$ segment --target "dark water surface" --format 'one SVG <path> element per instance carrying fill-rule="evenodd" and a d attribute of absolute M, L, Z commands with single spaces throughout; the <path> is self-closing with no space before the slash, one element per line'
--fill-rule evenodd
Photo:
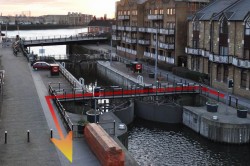
<path fill-rule="evenodd" d="M 209 166 L 245 166 L 250 165 L 250 145 L 232 145 L 216 143 L 208 140 L 197 134 L 188 128 L 182 125 L 168 125 L 145 121 L 140 119 L 136 119 L 133 125 L 130 126 L 129 134 L 129 138 L 128 149 L 132 154 L 138 163 L 142 166 L 164 166 L 162 165 L 171 166 L 204 166 L 202 165 Z"/>

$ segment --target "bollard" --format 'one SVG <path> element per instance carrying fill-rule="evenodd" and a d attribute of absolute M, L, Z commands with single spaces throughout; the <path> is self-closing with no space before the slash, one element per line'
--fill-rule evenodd
<path fill-rule="evenodd" d="M 31 131 L 27 130 L 27 142 L 30 142 L 30 132 Z"/>
<path fill-rule="evenodd" d="M 114 136 L 115 134 L 115 129 L 116 131 L 115 124 L 115 119 L 114 122 Z"/>
<path fill-rule="evenodd" d="M 7 131 L 5 131 L 5 144 L 7 144 Z"/>
<path fill-rule="evenodd" d="M 219 103 L 219 99 L 220 91 L 218 91 L 217 100 Z"/>
<path fill-rule="evenodd" d="M 229 106 L 231 106 L 231 95 L 229 95 Z"/>
<path fill-rule="evenodd" d="M 236 109 L 238 106 L 238 98 L 236 98 Z"/>
<path fill-rule="evenodd" d="M 53 136 L 53 129 L 51 129 L 50 132 L 50 137 L 52 140 Z"/>

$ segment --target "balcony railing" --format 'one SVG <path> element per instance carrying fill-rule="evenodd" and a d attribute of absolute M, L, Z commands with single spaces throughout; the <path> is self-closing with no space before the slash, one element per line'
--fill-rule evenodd
<path fill-rule="evenodd" d="M 200 49 L 194 48 L 190 48 L 186 47 L 185 50 L 186 53 L 189 54 L 196 55 L 200 55 L 201 57 L 202 53 L 202 50 Z"/>
<path fill-rule="evenodd" d="M 131 32 L 136 32 L 137 30 L 137 28 L 136 27 L 132 27 L 128 26 L 130 27 L 125 27 L 125 30 Z"/>
<path fill-rule="evenodd" d="M 112 25 L 112 30 L 117 30 L 117 26 L 116 25 Z"/>
<path fill-rule="evenodd" d="M 120 36 L 112 35 L 112 40 L 121 40 L 121 37 Z"/>
<path fill-rule="evenodd" d="M 194 55 L 201 56 L 209 58 L 209 62 L 210 61 L 218 63 L 227 64 L 231 64 L 237 67 L 242 68 L 250 68 L 250 60 L 246 60 L 238 58 L 239 57 L 234 57 L 230 55 L 218 55 L 214 54 L 209 51 L 201 49 L 190 48 L 186 47 L 185 49 L 185 53 L 188 54 Z"/>
<path fill-rule="evenodd" d="M 120 15 L 119 17 L 118 15 L 118 20 L 129 20 L 130 18 L 130 16 L 126 15 Z"/>
<path fill-rule="evenodd" d="M 137 40 L 133 38 L 130 38 L 126 37 L 125 42 L 127 43 L 136 44 L 137 42 Z"/>
<path fill-rule="evenodd" d="M 213 62 L 221 63 L 228 64 L 232 64 L 233 59 L 232 56 L 226 55 L 220 55 L 210 54 L 209 56 L 209 60 Z"/>
<path fill-rule="evenodd" d="M 158 55 L 158 59 L 159 61 L 163 61 L 167 63 L 174 64 L 174 58 L 170 57 L 166 57 L 162 55 Z M 150 58 L 155 59 L 156 58 L 156 54 L 148 52 L 144 52 L 144 56 Z"/>
<path fill-rule="evenodd" d="M 146 39 L 139 39 L 138 42 L 138 44 L 145 45 L 150 45 L 150 40 Z"/>
<path fill-rule="evenodd" d="M 151 33 L 156 33 L 157 31 L 157 29 L 153 28 L 148 28 L 147 27 L 146 32 Z"/>
<path fill-rule="evenodd" d="M 233 64 L 235 66 L 243 68 L 250 68 L 250 61 L 249 60 L 245 60 L 237 58 L 238 57 L 233 57 L 232 65 Z"/>
<path fill-rule="evenodd" d="M 161 43 L 160 41 L 159 46 L 160 48 L 165 49 L 169 49 L 167 50 L 174 49 L 174 44 L 165 43 Z"/>
<path fill-rule="evenodd" d="M 162 29 L 161 27 L 160 32 L 160 34 L 167 35 L 174 35 L 175 34 L 175 30 L 173 29 Z"/>
<path fill-rule="evenodd" d="M 118 26 L 117 29 L 123 31 L 125 30 L 125 27 L 123 26 Z"/>
<path fill-rule="evenodd" d="M 117 50 L 125 52 L 133 55 L 137 55 L 137 51 L 135 50 L 131 50 L 133 49 L 126 48 L 119 46 L 117 46 Z"/>
<path fill-rule="evenodd" d="M 140 32 L 146 32 L 146 28 L 142 27 L 139 27 L 138 30 Z"/>
<path fill-rule="evenodd" d="M 163 19 L 163 15 L 161 14 L 151 14 L 149 15 L 148 16 L 148 20 L 162 20 Z"/>

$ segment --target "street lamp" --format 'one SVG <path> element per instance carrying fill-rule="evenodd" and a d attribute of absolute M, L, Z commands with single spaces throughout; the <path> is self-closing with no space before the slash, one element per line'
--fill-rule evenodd
<path fill-rule="evenodd" d="M 110 48 L 111 46 L 110 53 L 110 66 L 112 62 L 112 29 L 111 31 L 111 43 Z"/>
<path fill-rule="evenodd" d="M 156 49 L 155 53 L 156 51 L 155 58 L 155 82 L 157 79 L 157 70 L 158 56 L 158 29 L 156 26 Z"/>

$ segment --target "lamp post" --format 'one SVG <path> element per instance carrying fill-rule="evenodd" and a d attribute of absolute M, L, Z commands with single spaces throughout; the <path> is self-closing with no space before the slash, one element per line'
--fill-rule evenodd
<path fill-rule="evenodd" d="M 110 48 L 111 46 L 110 53 L 110 66 L 112 62 L 112 28 L 111 30 L 111 43 Z"/>
<path fill-rule="evenodd" d="M 155 77 L 154 77 L 156 82 L 157 78 L 157 70 L 158 56 L 158 28 L 156 28 L 156 49 L 155 53 L 156 51 L 155 58 Z"/>

